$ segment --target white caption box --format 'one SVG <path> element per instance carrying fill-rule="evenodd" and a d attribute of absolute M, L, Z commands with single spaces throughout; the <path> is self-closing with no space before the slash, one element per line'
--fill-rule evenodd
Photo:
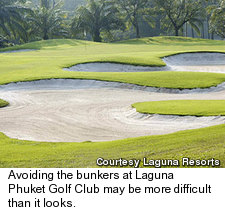
<path fill-rule="evenodd" d="M 1 200 L 0 205 L 1 209 L 50 209 L 51 204 L 53 209 L 69 209 L 86 210 L 91 209 L 96 210 L 145 209 L 169 209 L 178 210 L 202 209 L 206 210 L 210 209 L 223 209 L 225 190 L 225 169 L 4 169 L 0 169 L 0 179 L 1 185 L 0 192 Z M 20 176 L 26 178 L 26 174 L 43 175 L 43 173 L 53 173 L 53 181 L 49 174 L 48 180 L 44 179 L 13 179 L 13 175 Z M 73 179 L 58 179 L 57 172 L 62 175 L 61 170 L 64 178 L 64 173 L 73 173 Z M 93 176 L 92 179 L 77 179 L 77 171 L 83 176 Z M 109 178 L 111 173 L 111 179 L 101 179 L 101 177 L 94 177 L 100 173 L 106 173 L 105 178 Z M 29 204 L 30 203 L 31 207 L 23 208 L 14 206 Z M 9 199 L 11 203 L 14 207 L 9 207 Z M 136 187 L 136 193 L 131 193 Z M 205 193 L 196 193 L 198 190 Z M 12 176 L 8 180 L 10 172 Z M 123 179 L 124 176 L 130 179 Z M 29 189 L 31 193 L 26 193 Z M 65 203 L 68 206 L 73 207 L 65 207 Z M 40 201 L 38 206 L 38 200 Z"/>

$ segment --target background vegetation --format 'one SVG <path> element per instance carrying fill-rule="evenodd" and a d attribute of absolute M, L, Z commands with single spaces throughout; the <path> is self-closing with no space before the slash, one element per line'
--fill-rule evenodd
<path fill-rule="evenodd" d="M 103 41 L 106 42 L 134 38 L 164 35 L 169 35 L 198 37 L 212 39 L 216 38 L 225 39 L 225 0 L 29 0 L 1 0 L 0 5 L 0 47 L 4 47 L 42 39 L 63 38 L 75 38 L 91 40 L 99 42 Z"/>

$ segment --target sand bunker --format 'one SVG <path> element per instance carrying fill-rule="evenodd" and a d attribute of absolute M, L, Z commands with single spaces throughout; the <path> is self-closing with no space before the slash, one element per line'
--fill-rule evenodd
<path fill-rule="evenodd" d="M 206 72 L 221 73 L 225 73 L 225 54 L 221 53 L 183 53 L 185 54 L 180 54 L 164 58 L 163 60 L 171 70 L 176 71 L 187 71 Z"/>
<path fill-rule="evenodd" d="M 139 66 L 122 64 L 110 63 L 87 63 L 85 64 L 80 64 L 73 66 L 69 68 L 65 68 L 64 70 L 73 71 L 94 72 L 138 72 L 155 71 L 165 71 L 169 69 L 165 67 L 153 67 Z"/>
<path fill-rule="evenodd" d="M 12 83 L 5 85 L 0 85 L 0 91 L 26 90 L 59 90 L 82 89 L 90 89 L 108 88 L 108 89 L 112 88 L 119 89 L 138 90 L 150 92 L 165 93 L 187 94 L 188 93 L 192 94 L 195 93 L 202 93 L 217 92 L 225 90 L 225 83 L 222 83 L 215 87 L 205 88 L 187 89 L 179 90 L 181 89 L 162 88 L 150 87 L 132 84 L 126 83 L 116 82 L 100 81 L 96 80 L 74 79 L 51 79 L 49 80 L 40 80 L 29 82 L 22 82 Z"/>
<path fill-rule="evenodd" d="M 225 122 L 225 117 L 189 117 L 152 115 L 148 115 L 137 113 L 136 110 L 131 108 L 131 104 L 137 102 L 161 100 L 198 99 L 198 100 L 225 99 L 225 91 L 219 92 L 200 94 L 183 94 L 161 93 L 106 87 L 91 88 L 91 86 L 80 89 L 63 87 L 63 81 L 61 81 L 61 91 L 58 86 L 52 86 L 47 90 L 33 85 L 32 89 L 27 88 L 28 83 L 25 84 L 26 88 L 22 89 L 22 84 L 17 90 L 4 87 L 0 92 L 0 98 L 4 99 L 10 102 L 10 106 L 5 108 L 0 109 L 0 119 L 1 117 L 0 131 L 13 138 L 41 141 L 66 142 L 97 141 L 107 141 L 121 139 L 131 137 L 171 133 L 182 130 L 193 129 L 221 124 Z"/>
<path fill-rule="evenodd" d="M 22 50 L 18 50 L 4 51 L 0 51 L 0 53 L 14 53 L 25 52 L 36 51 L 36 49 L 20 49 Z"/>
<path fill-rule="evenodd" d="M 225 54 L 221 53 L 186 53 L 167 57 L 163 59 L 167 66 L 165 67 L 149 67 L 129 65 L 110 63 L 93 63 L 79 64 L 74 66 L 70 68 L 65 68 L 64 70 L 72 71 L 95 72 L 135 72 L 158 71 L 187 71 L 206 72 L 225 73 Z"/>
<path fill-rule="evenodd" d="M 41 141 L 64 142 L 103 141 L 108 141 L 133 137 L 171 133 L 182 130 L 194 129 L 221 124 L 225 123 L 225 117 L 218 116 L 212 117 L 179 116 L 161 115 L 150 115 L 137 113 L 136 110 L 131 108 L 131 104 L 138 102 L 168 100 L 225 100 L 225 83 L 219 85 L 211 88 L 190 90 L 184 90 L 160 88 L 154 88 L 115 82 L 108 82 L 91 80 L 51 79 L 53 80 L 43 80 L 32 82 L 11 83 L 0 87 L 0 98 L 10 102 L 10 106 L 0 109 L 0 131 L 13 138 Z M 225 64 L 224 54 L 212 53 L 194 54 L 186 54 L 169 57 L 164 59 L 170 69 L 176 70 L 207 71 L 219 71 L 223 72 Z M 111 72 L 115 68 L 127 70 L 127 65 L 117 66 L 120 64 L 101 64 L 101 72 L 108 67 Z M 130 70 L 135 71 L 134 67 L 129 66 Z M 93 64 L 82 64 L 88 65 L 91 69 Z M 94 68 L 98 70 L 97 63 Z M 146 70 L 145 66 L 142 70 Z"/>

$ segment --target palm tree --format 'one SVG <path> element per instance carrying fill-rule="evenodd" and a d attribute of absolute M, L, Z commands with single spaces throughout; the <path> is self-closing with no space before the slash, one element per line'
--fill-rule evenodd
<path fill-rule="evenodd" d="M 102 41 L 101 32 L 104 31 L 110 32 L 110 30 L 122 28 L 123 24 L 123 22 L 117 16 L 118 11 L 116 7 L 111 3 L 106 1 L 100 0 L 96 1 L 92 0 L 89 0 L 89 2 L 86 6 L 82 6 L 77 9 L 76 14 L 72 22 L 71 28 L 72 32 L 74 35 L 81 34 L 86 35 L 88 32 L 92 37 L 93 41 L 100 42 Z"/>
<path fill-rule="evenodd" d="M 59 36 L 64 36 L 66 33 L 64 21 L 66 17 L 66 15 L 61 9 L 62 5 L 61 1 L 56 4 L 55 4 L 54 0 L 52 5 L 50 4 L 50 0 L 41 0 L 40 5 L 36 7 L 33 11 L 33 14 L 28 18 L 28 22 L 29 22 L 31 26 L 31 30 L 30 32 L 31 36 L 41 37 L 42 39 L 47 40 L 47 39 Z"/>
<path fill-rule="evenodd" d="M 0 36 L 0 48 L 7 47 L 9 41 L 4 37 L 1 35 Z"/>
<path fill-rule="evenodd" d="M 22 3 L 26 2 L 22 0 L 1 0 L 0 3 L 0 29 L 4 35 L 11 37 L 14 36 L 14 38 L 16 38 L 18 34 L 20 39 L 21 38 L 24 40 L 28 39 L 27 38 L 27 34 L 25 30 L 23 25 L 25 22 L 24 17 L 25 13 L 30 12 L 31 10 L 24 6 Z"/>
<path fill-rule="evenodd" d="M 192 34 L 192 38 L 194 38 L 194 31 L 196 32 L 198 36 L 201 36 L 201 30 L 204 34 L 204 25 L 203 20 L 202 20 L 198 17 L 192 17 L 186 24 L 186 28 L 188 24 L 191 28 Z M 187 31 L 185 32 L 187 33 Z M 187 36 L 187 34 L 185 35 Z"/>
<path fill-rule="evenodd" d="M 166 15 L 166 17 L 164 20 L 167 24 L 169 28 L 173 28 L 174 31 L 176 36 L 178 36 L 180 31 L 187 22 L 191 23 L 194 18 L 200 16 L 199 14 L 201 10 L 201 0 L 154 0 L 163 11 Z"/>
<path fill-rule="evenodd" d="M 148 0 L 114 0 L 121 13 L 124 17 L 125 21 L 126 19 L 128 23 L 134 27 L 136 34 L 136 38 L 140 38 L 140 22 L 141 22 L 143 18 L 142 18 L 145 12 L 145 9 L 149 3 Z"/>
<path fill-rule="evenodd" d="M 203 1 L 204 5 L 206 14 L 206 18 L 207 28 L 208 37 L 210 40 L 210 31 L 211 33 L 211 37 L 213 40 L 214 34 L 214 32 L 210 26 L 210 20 L 213 12 L 216 7 L 217 9 L 217 7 L 219 4 L 220 0 L 205 0 Z"/>
<path fill-rule="evenodd" d="M 215 33 L 220 36 L 220 37 L 224 39 L 225 37 L 225 5 L 225 0 L 220 0 L 220 2 L 218 6 L 213 6 L 210 8 L 212 12 L 209 23 L 210 25 L 210 31 Z"/>

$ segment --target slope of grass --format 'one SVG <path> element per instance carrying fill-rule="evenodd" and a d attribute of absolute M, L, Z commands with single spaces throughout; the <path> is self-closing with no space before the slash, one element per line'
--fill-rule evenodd
<path fill-rule="evenodd" d="M 210 51 L 211 52 L 225 52 L 225 48 L 224 41 L 217 41 L 176 37 L 157 37 L 153 38 L 146 38 L 135 40 L 131 40 L 114 43 L 99 43 L 77 40 L 52 40 L 35 42 L 11 48 L 4 49 L 4 51 L 8 50 L 23 49 L 38 49 L 37 51 L 10 53 L 0 54 L 0 84 L 4 84 L 12 82 L 56 78 L 91 79 L 110 81 L 114 81 L 137 84 L 147 86 L 173 88 L 204 88 L 217 85 L 225 81 L 225 75 L 221 74 L 188 72 L 150 72 L 128 73 L 74 72 L 63 71 L 63 67 L 68 67 L 79 63 L 96 62 L 106 62 L 125 63 L 137 65 L 164 66 L 165 64 L 161 59 L 162 57 L 179 53 L 188 52 Z"/>
<path fill-rule="evenodd" d="M 56 78 L 92 79 L 123 82 L 156 87 L 179 88 L 201 88 L 215 86 L 220 83 L 225 82 L 225 74 L 181 72 L 153 72 L 131 73 L 102 73 L 72 72 L 62 71 L 63 67 L 68 67 L 76 64 L 90 62 L 106 62 L 125 63 L 137 65 L 160 66 L 166 65 L 161 59 L 162 57 L 185 52 L 225 52 L 225 48 L 224 41 L 217 41 L 176 37 L 156 37 L 106 44 L 108 43 L 98 43 L 76 40 L 52 40 L 35 42 L 2 50 L 3 51 L 21 49 L 37 49 L 37 51 L 0 54 L 0 84 L 4 84 L 12 82 Z M 94 143 L 90 142 L 82 143 L 45 143 L 26 141 L 11 139 L 0 132 L 0 167 L 96 167 L 95 161 L 98 157 L 111 158 L 141 159 L 144 157 L 152 159 L 180 159 L 185 156 L 195 159 L 207 159 L 216 158 L 221 160 L 221 167 L 225 167 L 225 126 L 221 125 L 203 129 L 184 131 L 167 135 L 135 138 L 110 142 Z"/>
<path fill-rule="evenodd" d="M 1 99 L 0 100 L 0 108 L 4 107 L 9 105 L 9 103 Z"/>
<path fill-rule="evenodd" d="M 136 103 L 131 106 L 135 108 L 136 108 L 137 111 L 141 113 L 152 114 L 173 115 L 179 115 L 183 116 L 187 115 L 194 116 L 224 116 L 225 114 L 225 100 L 170 100 L 166 101 L 158 101 L 146 102 Z"/>
<path fill-rule="evenodd" d="M 96 159 L 102 157 L 105 159 L 117 159 L 121 158 L 130 159 L 142 159 L 145 157 L 149 159 L 176 159 L 180 160 L 184 157 L 188 157 L 194 159 L 208 159 L 215 158 L 221 160 L 221 167 L 225 167 L 225 125 L 221 125 L 212 127 L 195 130 L 189 130 L 166 135 L 141 137 L 137 138 L 114 141 L 110 142 L 94 143 L 89 142 L 83 143 L 43 143 L 17 140 L 11 139 L 0 133 L 0 167 L 84 167 L 96 167 Z"/>

